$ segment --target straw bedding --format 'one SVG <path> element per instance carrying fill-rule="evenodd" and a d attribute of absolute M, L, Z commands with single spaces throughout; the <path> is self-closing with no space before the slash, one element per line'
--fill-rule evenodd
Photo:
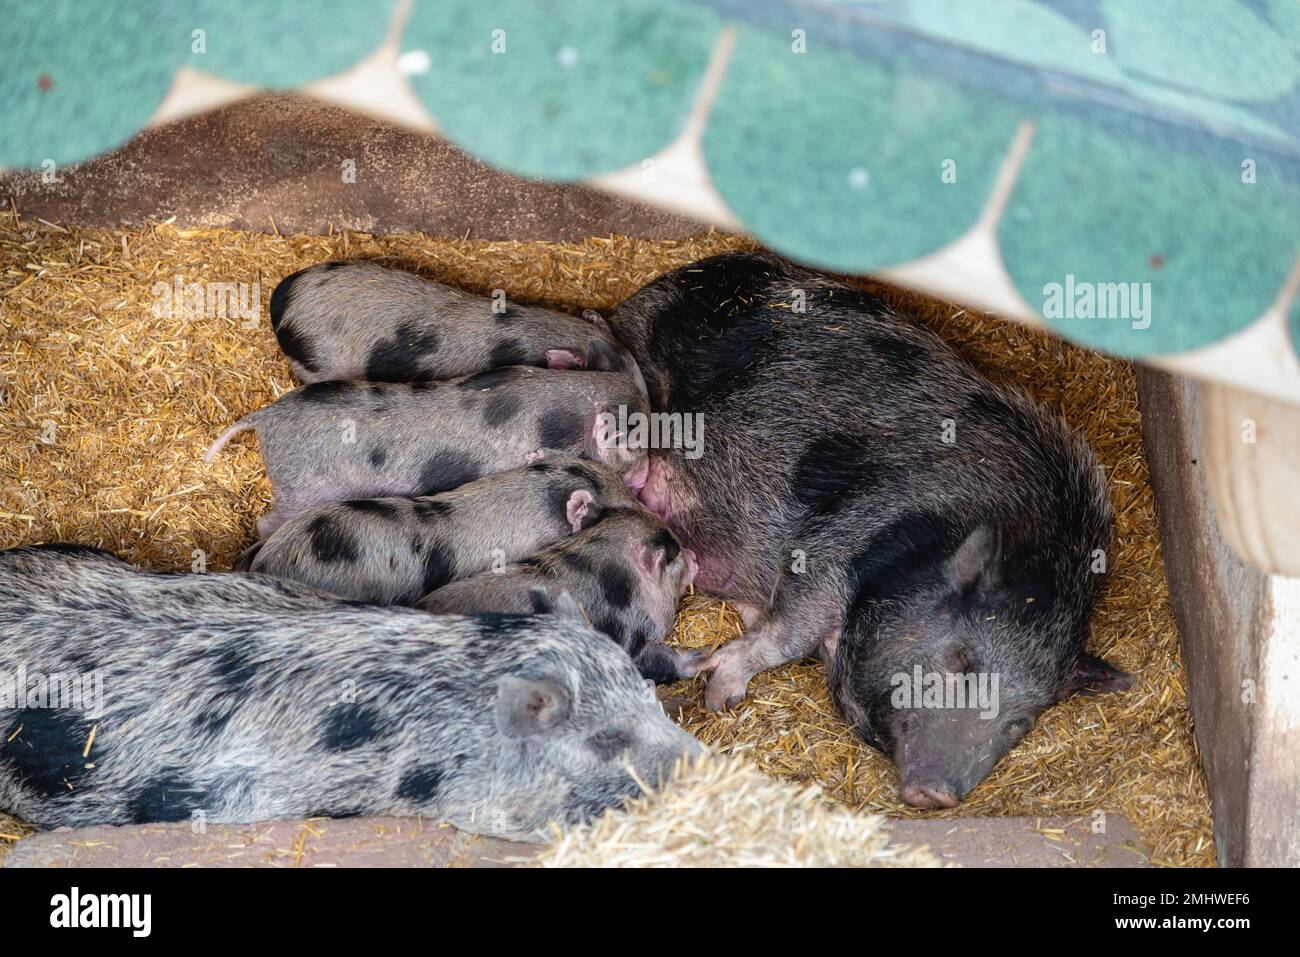
<path fill-rule="evenodd" d="M 616 236 L 569 244 L 490 242 L 346 233 L 297 237 L 156 225 L 116 231 L 41 223 L 7 211 L 0 221 L 0 548 L 55 539 L 107 547 L 131 561 L 169 569 L 225 569 L 252 539 L 254 522 L 269 504 L 270 493 L 253 440 L 236 440 L 211 467 L 200 462 L 204 448 L 225 426 L 294 386 L 269 328 L 266 303 L 278 279 L 303 266 L 333 258 L 373 257 L 485 295 L 498 287 L 516 301 L 608 310 L 650 278 L 699 257 L 751 245 L 747 240 L 713 233 L 682 241 L 645 241 Z M 704 741 L 745 758 L 778 778 L 819 785 L 829 798 L 851 808 L 895 815 L 1085 815 L 1099 808 L 1126 815 L 1141 830 L 1160 865 L 1213 864 L 1209 805 L 1191 728 L 1177 637 L 1166 594 L 1153 499 L 1141 445 L 1135 383 L 1131 366 L 1008 323 L 878 284 L 866 284 L 949 339 L 993 379 L 1022 386 L 1085 432 L 1105 463 L 1118 522 L 1110 586 L 1094 620 L 1094 649 L 1140 679 L 1127 695 L 1077 699 L 1051 710 L 1022 744 L 955 811 L 921 812 L 902 805 L 892 764 L 854 739 L 831 705 L 819 664 L 791 664 L 757 676 L 741 709 L 717 716 L 702 708 L 702 682 L 684 682 L 666 690 L 684 725 Z M 260 317 L 155 315 L 156 284 L 177 282 L 259 283 Z M 703 596 L 689 596 L 679 614 L 676 641 L 710 648 L 740 633 L 735 609 Z M 23 826 L 0 815 L 0 854 Z"/>
<path fill-rule="evenodd" d="M 547 867 L 939 867 L 943 864 L 926 848 L 891 844 L 886 820 L 879 815 L 852 812 L 827 800 L 816 785 L 799 786 L 764 775 L 745 759 L 732 755 L 707 755 L 694 763 L 682 760 L 668 784 L 632 801 L 621 811 L 607 813 L 587 825 L 560 833 L 530 865 Z"/>

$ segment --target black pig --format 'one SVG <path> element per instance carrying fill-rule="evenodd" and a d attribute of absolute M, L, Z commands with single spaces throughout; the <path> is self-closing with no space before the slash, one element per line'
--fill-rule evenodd
<path fill-rule="evenodd" d="M 1102 587 L 1112 516 L 1098 464 L 1085 443 L 1023 396 L 990 383 L 938 337 L 864 292 L 765 254 L 729 253 L 682 267 L 650 283 L 616 309 L 610 325 L 639 361 L 655 411 L 702 415 L 709 431 L 703 455 L 692 459 L 673 449 L 655 450 L 641 496 L 699 556 L 699 587 L 736 600 L 750 628 L 708 660 L 707 705 L 718 710 L 742 701 L 753 674 L 816 653 L 826 662 L 837 707 L 867 741 L 890 754 L 900 768 L 904 800 L 919 806 L 955 806 L 1053 703 L 1080 689 L 1126 688 L 1129 676 L 1085 653 L 1091 611 Z M 952 685 L 959 675 L 982 684 L 989 701 L 967 707 L 910 692 L 913 683 Z"/>

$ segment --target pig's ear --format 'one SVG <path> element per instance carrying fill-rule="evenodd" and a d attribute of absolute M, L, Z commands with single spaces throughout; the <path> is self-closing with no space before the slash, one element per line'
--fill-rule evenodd
<path fill-rule="evenodd" d="M 582 318 L 587 322 L 605 332 L 611 332 L 608 323 L 600 313 L 593 309 L 584 309 L 582 312 Z"/>
<path fill-rule="evenodd" d="M 595 497 L 589 490 L 580 488 L 571 492 L 566 503 L 566 517 L 574 533 L 587 528 L 596 522 L 601 514 L 601 507 L 595 502 Z"/>
<path fill-rule="evenodd" d="M 540 587 L 529 588 L 530 603 L 534 614 L 549 614 L 561 619 L 574 621 L 587 625 L 591 624 L 581 606 L 567 590 L 562 590 L 555 596 L 550 595 L 546 590 Z"/>
<path fill-rule="evenodd" d="M 633 553 L 635 565 L 643 574 L 652 579 L 657 579 L 662 572 L 666 561 L 666 553 L 665 549 L 652 543 L 638 542 L 633 547 Z"/>
<path fill-rule="evenodd" d="M 957 548 L 948 560 L 945 571 L 952 589 L 959 595 L 977 597 L 987 594 L 1001 583 L 1002 573 L 1001 535 L 996 527 L 986 523 L 976 527 Z"/>
<path fill-rule="evenodd" d="M 564 684 L 548 679 L 528 679 L 507 675 L 500 678 L 497 683 L 496 714 L 497 725 L 502 734 L 512 738 L 523 738 L 544 732 L 557 726 L 568 718 L 571 708 L 570 694 Z"/>
<path fill-rule="evenodd" d="M 546 351 L 547 367 L 551 369 L 566 370 L 583 368 L 586 362 L 585 358 L 573 350 L 565 349 L 550 349 Z"/>
<path fill-rule="evenodd" d="M 1077 694 L 1090 695 L 1128 690 L 1136 680 L 1132 676 L 1102 659 L 1085 653 L 1080 653 L 1073 673 L 1059 697 L 1064 699 Z"/>
<path fill-rule="evenodd" d="M 585 365 L 589 371 L 599 371 L 616 372 L 621 370 L 622 364 L 616 351 L 613 346 L 603 340 L 595 339 L 588 341 Z"/>

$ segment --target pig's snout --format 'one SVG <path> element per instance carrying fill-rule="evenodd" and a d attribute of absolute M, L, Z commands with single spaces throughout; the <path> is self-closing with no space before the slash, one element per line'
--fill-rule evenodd
<path fill-rule="evenodd" d="M 959 790 L 947 782 L 904 782 L 902 789 L 902 799 L 910 806 L 930 809 L 955 807 L 960 803 Z"/>
<path fill-rule="evenodd" d="M 689 548 L 683 548 L 682 552 L 687 565 L 687 574 L 684 582 L 684 586 L 688 586 L 693 583 L 697 576 L 699 569 L 699 565 L 697 557 L 693 550 Z"/>

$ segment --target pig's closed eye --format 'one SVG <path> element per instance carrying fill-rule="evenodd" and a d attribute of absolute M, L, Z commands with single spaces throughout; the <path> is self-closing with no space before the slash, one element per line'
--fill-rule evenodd
<path fill-rule="evenodd" d="M 634 743 L 633 738 L 628 732 L 609 730 L 596 733 L 588 739 L 587 744 L 602 760 L 612 760 L 622 756 Z"/>

